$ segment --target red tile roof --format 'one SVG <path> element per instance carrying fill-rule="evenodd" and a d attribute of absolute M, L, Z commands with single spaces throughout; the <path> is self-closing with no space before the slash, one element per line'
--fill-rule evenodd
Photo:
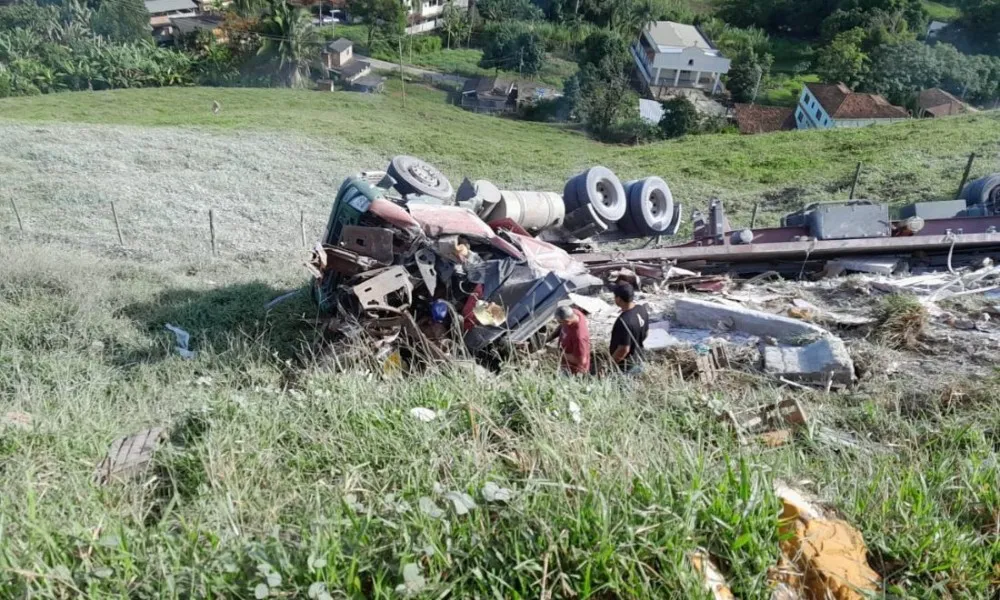
<path fill-rule="evenodd" d="M 971 111 L 970 107 L 960 100 L 949 93 L 938 88 L 932 88 L 920 92 L 917 102 L 918 107 L 922 110 L 936 117 L 961 114 Z"/>
<path fill-rule="evenodd" d="M 795 129 L 794 108 L 742 104 L 736 103 L 735 108 L 735 117 L 740 133 L 747 134 L 753 134 Z"/>
<path fill-rule="evenodd" d="M 853 92 L 842 83 L 834 84 L 807 83 L 806 87 L 817 100 L 832 119 L 901 119 L 908 118 L 909 114 L 904 108 L 890 104 L 882 95 Z"/>

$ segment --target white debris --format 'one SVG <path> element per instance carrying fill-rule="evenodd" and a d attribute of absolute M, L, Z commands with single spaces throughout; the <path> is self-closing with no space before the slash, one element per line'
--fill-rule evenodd
<path fill-rule="evenodd" d="M 507 502 L 513 497 L 513 491 L 508 488 L 501 487 L 492 482 L 488 482 L 483 486 L 482 495 L 485 502 Z"/>
<path fill-rule="evenodd" d="M 445 494 L 444 497 L 452 502 L 454 508 L 457 515 L 462 516 L 469 513 L 473 509 L 478 508 L 473 498 L 467 493 L 455 491 L 452 491 Z"/>
<path fill-rule="evenodd" d="M 417 407 L 410 410 L 410 415 L 414 418 L 425 423 L 433 421 L 437 418 L 437 413 L 430 409 L 422 407 Z"/>
<path fill-rule="evenodd" d="M 420 498 L 418 502 L 418 506 L 421 512 L 430 517 L 437 519 L 443 517 L 444 511 L 436 505 L 434 501 L 430 498 L 425 496 Z"/>
<path fill-rule="evenodd" d="M 570 400 L 568 404 L 568 409 L 572 420 L 579 425 L 582 421 L 581 407 L 574 401 Z"/>
<path fill-rule="evenodd" d="M 196 352 L 190 350 L 190 334 L 183 329 L 168 323 L 169 324 L 165 324 L 165 329 L 173 333 L 176 339 L 176 344 L 175 349 L 182 358 L 188 359 L 192 359 L 196 357 Z"/>

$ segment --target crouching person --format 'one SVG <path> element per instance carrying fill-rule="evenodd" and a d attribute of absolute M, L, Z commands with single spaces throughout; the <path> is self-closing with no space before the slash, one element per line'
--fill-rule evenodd
<path fill-rule="evenodd" d="M 591 364 L 591 345 L 587 321 L 582 312 L 569 306 L 560 306 L 556 313 L 556 318 L 559 323 L 558 335 L 560 348 L 562 353 L 561 362 L 561 370 L 565 373 L 572 375 L 585 375 L 590 374 Z"/>

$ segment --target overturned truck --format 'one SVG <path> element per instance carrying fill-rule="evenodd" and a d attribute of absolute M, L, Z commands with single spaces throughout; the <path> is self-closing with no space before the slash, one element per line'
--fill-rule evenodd
<path fill-rule="evenodd" d="M 461 340 L 473 356 L 499 356 L 508 344 L 541 343 L 541 332 L 570 292 L 601 288 L 602 282 L 586 273 L 586 268 L 562 249 L 534 237 L 509 217 L 487 223 L 468 208 L 451 203 L 452 187 L 437 169 L 412 157 L 396 157 L 386 172 L 365 172 L 346 179 L 339 189 L 322 241 L 316 247 L 307 266 L 313 276 L 313 297 L 319 309 L 341 328 L 364 328 L 378 337 L 405 337 L 408 348 L 419 348 L 424 359 L 439 360 L 446 358 L 456 340 Z"/>

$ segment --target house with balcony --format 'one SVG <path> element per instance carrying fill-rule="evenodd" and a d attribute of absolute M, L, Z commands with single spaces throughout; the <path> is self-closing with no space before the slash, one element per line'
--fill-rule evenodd
<path fill-rule="evenodd" d="M 854 92 L 842 83 L 830 84 L 809 83 L 804 86 L 795 111 L 796 129 L 863 127 L 871 125 L 899 122 L 910 118 L 908 111 L 901 107 L 893 105 L 880 95 Z"/>
<path fill-rule="evenodd" d="M 640 75 L 654 96 L 659 96 L 664 89 L 675 88 L 695 88 L 714 94 L 721 90 L 721 77 L 727 73 L 731 64 L 697 27 L 669 21 L 661 21 L 649 25 L 632 46 L 631 50 Z"/>
<path fill-rule="evenodd" d="M 443 26 L 443 16 L 445 8 L 448 4 L 452 4 L 456 7 L 467 10 L 469 6 L 469 0 L 422 0 L 418 3 L 409 3 L 406 32 L 408 36 L 432 31 Z"/>

